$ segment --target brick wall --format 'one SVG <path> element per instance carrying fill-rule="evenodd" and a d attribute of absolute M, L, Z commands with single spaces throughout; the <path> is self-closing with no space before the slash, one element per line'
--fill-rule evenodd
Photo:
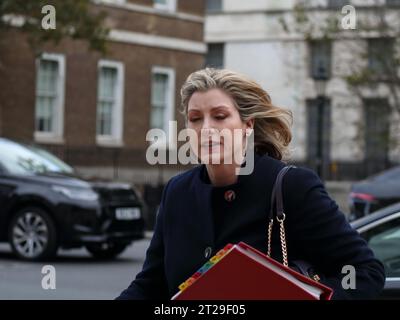
<path fill-rule="evenodd" d="M 146 167 L 145 152 L 148 145 L 144 138 L 149 129 L 150 115 L 151 70 L 154 65 L 173 68 L 176 74 L 175 117 L 179 122 L 178 130 L 183 127 L 183 120 L 178 110 L 180 101 L 179 90 L 188 74 L 204 66 L 204 54 L 181 50 L 177 50 L 112 41 L 108 41 L 108 51 L 106 55 L 89 51 L 86 42 L 65 39 L 57 46 L 49 44 L 43 46 L 43 52 L 64 54 L 66 63 L 65 101 L 64 106 L 64 144 L 41 144 L 74 166 L 89 167 L 93 166 L 110 167 L 117 165 L 123 167 Z M 34 138 L 35 86 L 36 69 L 35 64 L 35 55 L 30 48 L 24 35 L 14 28 L 3 37 L 2 42 L 6 44 L 0 51 L 0 60 L 2 64 L 0 86 L 0 135 L 6 137 L 25 142 L 32 142 Z M 124 63 L 125 75 L 123 118 L 123 148 L 107 148 L 96 145 L 97 66 L 99 59 L 115 60 Z M 107 25 L 115 29 L 202 42 L 203 38 L 203 23 L 190 21 L 171 16 L 144 13 L 106 6 L 95 6 L 94 11 L 106 10 L 108 14 Z M 178 11 L 199 15 L 204 13 L 202 1 L 178 1 Z M 129 1 L 152 7 L 152 1 Z"/>

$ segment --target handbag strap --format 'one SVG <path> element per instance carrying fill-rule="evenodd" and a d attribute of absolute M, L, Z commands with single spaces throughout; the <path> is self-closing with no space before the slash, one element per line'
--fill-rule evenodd
<path fill-rule="evenodd" d="M 268 223 L 268 240 L 267 255 L 271 257 L 271 247 L 272 229 L 275 217 L 280 225 L 280 237 L 283 262 L 284 266 L 288 266 L 288 258 L 286 240 L 285 230 L 284 225 L 285 216 L 284 209 L 282 191 L 282 183 L 284 176 L 291 168 L 296 168 L 292 165 L 290 165 L 282 168 L 277 175 L 273 188 L 271 195 L 270 209 Z M 276 211 L 274 210 L 276 206 Z"/>
<path fill-rule="evenodd" d="M 283 217 L 284 211 L 283 203 L 282 188 L 282 183 L 284 175 L 292 168 L 295 168 L 295 166 L 291 165 L 282 168 L 279 172 L 276 179 L 271 195 L 271 204 L 269 216 L 269 220 L 274 219 L 275 216 L 281 218 Z M 276 205 L 276 215 L 274 215 L 274 209 Z"/>

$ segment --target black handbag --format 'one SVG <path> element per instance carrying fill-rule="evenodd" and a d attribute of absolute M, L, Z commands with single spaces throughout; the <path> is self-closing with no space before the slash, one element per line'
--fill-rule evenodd
<path fill-rule="evenodd" d="M 267 255 L 271 258 L 271 250 L 272 228 L 275 219 L 279 223 L 280 231 L 280 238 L 283 263 L 286 267 L 289 267 L 302 274 L 316 281 L 320 281 L 321 279 L 315 268 L 311 264 L 306 261 L 302 260 L 297 260 L 289 261 L 284 223 L 286 216 L 284 212 L 284 207 L 282 193 L 282 183 L 284 175 L 292 168 L 296 167 L 292 165 L 283 167 L 278 174 L 272 191 L 271 198 L 271 206 L 268 218 L 268 242 Z"/>

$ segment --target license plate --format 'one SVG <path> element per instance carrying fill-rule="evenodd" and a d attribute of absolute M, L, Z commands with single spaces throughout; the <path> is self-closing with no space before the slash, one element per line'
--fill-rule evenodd
<path fill-rule="evenodd" d="M 117 208 L 115 213 L 116 219 L 121 220 L 132 220 L 139 219 L 140 217 L 140 209 L 138 208 Z"/>

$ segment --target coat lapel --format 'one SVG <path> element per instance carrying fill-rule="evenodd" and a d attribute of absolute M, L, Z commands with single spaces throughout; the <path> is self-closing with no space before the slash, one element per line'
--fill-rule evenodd
<path fill-rule="evenodd" d="M 192 187 L 194 191 L 194 203 L 190 204 L 193 209 L 193 214 L 196 232 L 198 232 L 198 236 L 205 244 L 209 245 L 213 245 L 214 241 L 214 232 L 213 223 L 212 208 L 211 199 L 212 189 L 212 185 L 204 182 L 201 177 L 202 170 L 205 170 L 205 166 L 201 164 L 196 172 L 193 181 Z"/>

